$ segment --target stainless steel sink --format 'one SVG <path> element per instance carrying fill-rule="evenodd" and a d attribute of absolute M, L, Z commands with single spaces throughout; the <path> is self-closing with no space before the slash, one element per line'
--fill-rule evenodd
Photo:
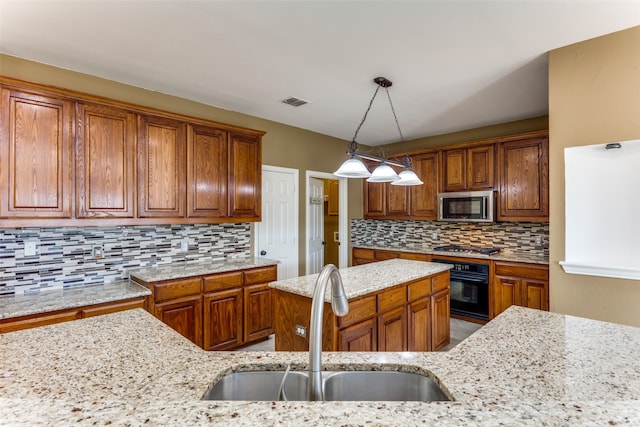
<path fill-rule="evenodd" d="M 451 400 L 433 379 L 419 374 L 393 371 L 341 371 L 332 373 L 324 379 L 324 400 L 329 401 L 446 401 Z"/>
<path fill-rule="evenodd" d="M 322 371 L 322 381 L 325 401 L 446 401 L 451 400 L 438 384 L 432 379 L 421 374 L 395 371 Z M 249 371 L 229 374 L 210 386 L 202 399 L 207 400 L 226 400 L 271 401 L 281 400 L 280 388 L 285 371 Z M 303 401 L 307 400 L 308 372 L 290 371 L 287 375 L 284 387 L 284 393 L 287 400 Z"/>

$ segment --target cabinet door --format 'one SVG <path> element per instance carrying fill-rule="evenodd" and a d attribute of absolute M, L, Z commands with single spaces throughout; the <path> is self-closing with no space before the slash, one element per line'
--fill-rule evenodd
<path fill-rule="evenodd" d="M 505 142 L 501 143 L 499 149 L 500 187 L 499 209 L 498 219 L 508 221 L 548 221 L 549 208 L 548 155 L 548 137 L 538 137 L 529 139 Z"/>
<path fill-rule="evenodd" d="M 328 184 L 328 198 L 327 211 L 328 215 L 334 216 L 339 214 L 339 180 L 331 180 Z"/>
<path fill-rule="evenodd" d="M 338 331 L 338 351 L 377 351 L 376 317 L 371 319 L 358 323 Z"/>
<path fill-rule="evenodd" d="M 244 341 L 248 342 L 266 337 L 273 332 L 273 305 L 271 289 L 268 284 L 259 284 L 244 287 Z"/>
<path fill-rule="evenodd" d="M 80 218 L 101 217 L 111 217 L 130 218 L 134 217 L 134 197 L 135 115 L 125 110 L 101 105 L 78 103 L 76 125 L 76 216 Z"/>
<path fill-rule="evenodd" d="M 493 318 L 512 305 L 517 305 L 521 299 L 520 294 L 521 290 L 520 285 L 520 280 L 516 279 L 496 276 L 496 277 L 493 283 Z"/>
<path fill-rule="evenodd" d="M 176 218 L 185 217 L 185 202 L 186 176 L 185 171 L 186 141 L 186 124 L 172 119 L 152 116 L 138 116 L 138 217 L 155 217 Z"/>
<path fill-rule="evenodd" d="M 407 306 L 408 316 L 408 351 L 417 352 L 422 352 L 431 351 L 432 340 L 431 331 L 431 302 L 429 297 L 412 302 Z"/>
<path fill-rule="evenodd" d="M 405 305 L 379 315 L 378 318 L 378 351 L 407 351 L 407 314 Z"/>
<path fill-rule="evenodd" d="M 187 217 L 225 217 L 228 212 L 227 193 L 228 153 L 227 132 L 219 129 L 203 126 L 189 125 L 187 132 Z"/>
<path fill-rule="evenodd" d="M 364 210 L 363 214 L 365 218 L 379 218 L 386 215 L 386 187 L 384 183 L 369 183 L 364 180 L 363 186 L 364 192 L 363 196 L 364 202 Z"/>
<path fill-rule="evenodd" d="M 261 144 L 260 137 L 256 136 L 237 133 L 230 133 L 229 162 L 229 216 L 248 220 L 259 221 L 261 216 Z"/>
<path fill-rule="evenodd" d="M 199 295 L 193 297 L 171 300 L 161 303 L 156 303 L 155 308 L 155 316 L 163 322 L 197 345 L 202 347 L 202 299 Z"/>
<path fill-rule="evenodd" d="M 443 177 L 443 190 L 448 192 L 453 191 L 465 191 L 467 184 L 466 171 L 466 160 L 467 150 L 463 148 L 459 149 L 444 150 L 442 153 Z"/>
<path fill-rule="evenodd" d="M 0 148 L 0 156 L 2 163 L 0 170 L 0 216 L 20 218 L 71 218 L 72 175 L 71 171 L 72 159 L 72 102 L 52 96 L 24 92 L 3 88 L 1 93 Z"/>
<path fill-rule="evenodd" d="M 404 218 L 408 218 L 410 214 L 410 207 L 411 201 L 410 197 L 411 191 L 411 187 L 407 186 L 395 186 L 390 183 L 385 183 L 386 191 L 385 189 L 386 197 L 386 217 L 399 219 Z M 398 173 L 403 169 L 396 167 L 392 168 Z"/>
<path fill-rule="evenodd" d="M 243 343 L 242 315 L 243 307 L 243 292 L 241 288 L 238 288 L 204 295 L 203 338 L 203 345 L 205 350 L 221 350 L 233 348 Z"/>
<path fill-rule="evenodd" d="M 437 152 L 427 154 L 419 155 L 412 158 L 412 166 L 414 171 L 423 182 L 423 185 L 411 186 L 411 216 L 415 219 L 436 220 L 437 216 L 438 203 L 437 198 L 439 179 L 439 172 L 438 164 L 439 160 Z"/>
<path fill-rule="evenodd" d="M 494 163 L 495 151 L 495 145 L 472 147 L 467 150 L 467 190 L 474 190 L 493 189 L 494 185 L 494 175 L 495 167 Z"/>
<path fill-rule="evenodd" d="M 450 343 L 450 294 L 448 288 L 433 294 L 431 297 L 432 309 L 432 351 L 438 351 Z"/>
<path fill-rule="evenodd" d="M 548 287 L 548 282 L 544 281 L 537 281 L 524 279 L 522 280 L 521 305 L 523 306 L 540 310 L 549 311 L 549 303 L 548 298 L 549 294 Z"/>

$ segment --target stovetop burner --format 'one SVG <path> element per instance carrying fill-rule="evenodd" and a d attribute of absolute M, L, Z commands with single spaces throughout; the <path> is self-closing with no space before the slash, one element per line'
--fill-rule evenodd
<path fill-rule="evenodd" d="M 481 248 L 468 246 L 454 245 L 448 245 L 444 246 L 434 247 L 435 251 L 462 252 L 479 253 L 485 255 L 491 255 L 500 252 L 500 248 Z"/>

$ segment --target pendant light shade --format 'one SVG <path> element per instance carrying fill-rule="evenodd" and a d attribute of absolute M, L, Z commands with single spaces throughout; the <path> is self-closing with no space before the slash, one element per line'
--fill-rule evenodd
<path fill-rule="evenodd" d="M 345 161 L 334 174 L 335 176 L 349 178 L 367 178 L 371 176 L 371 174 L 361 160 L 356 158 L 352 158 Z"/>
<path fill-rule="evenodd" d="M 406 186 L 411 186 L 424 184 L 412 170 L 407 169 L 399 173 L 398 175 L 400 179 L 391 183 L 391 185 Z"/>
<path fill-rule="evenodd" d="M 390 182 L 395 185 L 402 185 L 406 186 L 419 185 L 424 184 L 411 169 L 411 158 L 406 154 L 405 160 L 401 163 L 387 159 L 386 156 L 382 157 L 359 153 L 358 150 L 359 146 L 356 139 L 361 128 L 365 121 L 380 88 L 384 88 L 386 92 L 387 96 L 400 137 L 402 143 L 404 140 L 392 102 L 387 88 L 393 85 L 391 81 L 383 77 L 377 77 L 372 81 L 378 85 L 363 117 L 357 128 L 348 148 L 347 153 L 350 158 L 344 162 L 334 174 L 336 176 L 350 178 L 368 178 L 367 182 Z M 382 163 L 371 174 L 360 159 Z M 389 165 L 406 168 L 399 175 Z"/>
<path fill-rule="evenodd" d="M 392 182 L 400 180 L 400 178 L 396 172 L 390 166 L 385 163 L 383 163 L 375 169 L 371 175 L 367 180 L 369 182 Z"/>

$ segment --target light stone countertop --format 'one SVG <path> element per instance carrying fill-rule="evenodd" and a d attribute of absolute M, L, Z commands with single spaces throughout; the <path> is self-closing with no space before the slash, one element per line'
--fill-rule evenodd
<path fill-rule="evenodd" d="M 278 261 L 265 258 L 255 257 L 241 257 L 237 258 L 229 258 L 224 260 L 210 261 L 212 260 L 192 263 L 177 263 L 133 269 L 129 270 L 129 274 L 132 279 L 137 279 L 147 282 L 152 282 L 198 276 L 266 266 L 278 265 Z"/>
<path fill-rule="evenodd" d="M 393 259 L 384 261 L 345 268 L 339 270 L 343 283 L 346 296 L 348 300 L 420 278 L 436 274 L 451 269 L 451 265 L 399 259 Z M 278 281 L 270 283 L 270 287 L 307 297 L 312 298 L 316 282 L 319 274 L 314 274 L 305 276 Z M 325 302 L 331 302 L 331 296 L 328 287 L 325 297 Z"/>
<path fill-rule="evenodd" d="M 449 352 L 419 353 L 323 353 L 324 369 L 400 369 L 432 375 L 444 385 L 454 400 L 450 402 L 217 402 L 200 400 L 209 385 L 229 372 L 245 370 L 256 364 L 263 369 L 282 369 L 290 362 L 293 369 L 305 369 L 309 355 L 302 352 L 205 352 L 141 309 L 122 312 L 0 335 L 0 425 L 241 425 L 326 426 L 365 425 L 513 426 L 640 425 L 640 329 L 512 306 Z"/>
<path fill-rule="evenodd" d="M 527 252 L 519 252 L 504 249 L 495 254 L 489 255 L 484 255 L 479 253 L 459 252 L 437 251 L 431 247 L 415 246 L 387 246 L 383 247 L 375 246 L 355 245 L 354 248 L 370 249 L 377 250 L 387 250 L 403 252 L 426 254 L 432 255 L 449 256 L 463 258 L 467 258 L 484 259 L 496 261 L 505 261 L 538 264 L 549 265 L 548 258 L 535 254 Z"/>
<path fill-rule="evenodd" d="M 39 314 L 61 310 L 128 299 L 151 295 L 149 290 L 128 280 L 123 280 L 103 284 L 64 289 L 45 291 L 34 293 L 0 297 L 0 320 L 35 314 Z"/>

